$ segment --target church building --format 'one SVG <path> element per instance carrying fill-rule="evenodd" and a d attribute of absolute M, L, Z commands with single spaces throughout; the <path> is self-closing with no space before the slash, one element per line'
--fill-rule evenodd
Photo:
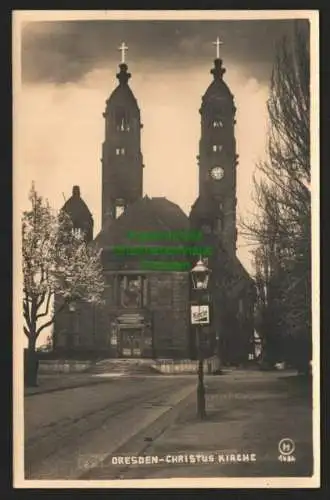
<path fill-rule="evenodd" d="M 232 94 L 223 79 L 224 69 L 218 53 L 211 72 L 213 79 L 203 96 L 200 110 L 201 122 L 198 163 L 199 173 L 199 193 L 188 217 L 176 203 L 164 197 L 143 196 L 143 157 L 141 149 L 141 131 L 143 127 L 138 103 L 128 83 L 131 76 L 123 54 L 117 77 L 119 83 L 106 102 L 105 113 L 105 137 L 102 146 L 102 225 L 100 233 L 93 237 L 93 217 L 81 196 L 79 186 L 74 186 L 72 196 L 62 208 L 71 216 L 75 230 L 83 231 L 89 244 L 95 244 L 102 249 L 102 260 L 106 287 L 103 305 L 77 303 L 57 315 L 54 326 L 54 349 L 61 353 L 71 350 L 98 353 L 105 357 L 133 357 L 187 359 L 197 356 L 195 327 L 190 324 L 191 285 L 190 270 L 200 257 L 205 258 L 212 273 L 210 288 L 212 323 L 202 328 L 204 356 L 219 355 L 223 363 L 239 363 L 248 360 L 249 343 L 253 336 L 254 283 L 236 256 L 236 180 L 237 158 L 234 128 L 236 111 Z"/>

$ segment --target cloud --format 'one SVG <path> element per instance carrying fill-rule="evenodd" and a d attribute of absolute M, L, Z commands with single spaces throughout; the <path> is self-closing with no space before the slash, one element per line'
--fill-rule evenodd
<path fill-rule="evenodd" d="M 212 60 L 215 54 L 212 42 L 219 35 L 225 43 L 220 50 L 225 60 L 246 68 L 253 68 L 257 78 L 267 80 L 274 56 L 274 48 L 277 40 L 292 29 L 293 21 L 255 21 L 77 21 L 31 22 L 26 25 L 22 34 L 22 73 L 24 82 L 52 82 L 58 84 L 80 81 L 85 75 L 95 69 L 108 67 L 119 63 L 119 56 L 117 48 L 121 41 L 128 43 L 128 62 L 137 62 L 141 65 L 152 61 L 156 70 L 161 67 L 194 67 L 207 59 Z"/>

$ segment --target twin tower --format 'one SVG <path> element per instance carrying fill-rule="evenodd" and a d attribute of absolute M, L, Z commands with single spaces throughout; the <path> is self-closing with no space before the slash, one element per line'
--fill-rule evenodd
<path fill-rule="evenodd" d="M 197 156 L 199 172 L 199 195 L 191 210 L 190 217 L 193 225 L 215 233 L 220 237 L 223 245 L 229 255 L 234 256 L 236 252 L 236 168 L 237 164 L 236 145 L 234 130 L 236 110 L 231 92 L 223 79 L 225 70 L 222 66 L 222 61 L 218 56 L 211 71 L 213 79 L 202 98 L 202 104 L 199 111 L 201 116 L 201 135 L 199 143 L 199 155 Z M 117 219 L 127 207 L 143 197 L 143 158 L 141 150 L 141 116 L 137 101 L 128 83 L 131 76 L 123 56 L 117 76 L 119 83 L 106 102 L 106 108 L 103 114 L 105 121 L 105 139 L 102 146 L 102 229 L 104 229 L 109 219 Z"/>

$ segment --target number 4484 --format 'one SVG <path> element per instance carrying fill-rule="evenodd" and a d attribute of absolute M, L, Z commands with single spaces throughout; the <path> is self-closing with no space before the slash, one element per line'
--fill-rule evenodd
<path fill-rule="evenodd" d="M 292 463 L 296 461 L 295 457 L 293 456 L 289 456 L 281 455 L 277 458 L 282 462 L 287 462 Z"/>

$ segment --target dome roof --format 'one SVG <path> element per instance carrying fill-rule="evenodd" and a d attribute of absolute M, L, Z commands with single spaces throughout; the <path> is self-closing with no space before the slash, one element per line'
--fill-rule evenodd
<path fill-rule="evenodd" d="M 62 210 L 68 214 L 71 217 L 74 227 L 79 227 L 88 224 L 93 224 L 93 218 L 91 213 L 86 204 L 80 196 L 80 190 L 78 186 L 73 187 L 72 195 L 66 202 L 62 208 Z"/>
<path fill-rule="evenodd" d="M 127 244 L 140 246 L 141 242 L 135 242 L 128 235 L 129 232 L 156 232 L 189 230 L 189 219 L 178 205 L 163 197 L 150 198 L 145 196 L 133 204 L 128 206 L 126 210 L 118 219 L 112 220 L 105 226 L 97 236 L 95 241 L 103 248 L 115 245 Z M 172 246 L 170 239 L 167 243 Z M 162 244 L 167 244 L 163 240 Z"/>

